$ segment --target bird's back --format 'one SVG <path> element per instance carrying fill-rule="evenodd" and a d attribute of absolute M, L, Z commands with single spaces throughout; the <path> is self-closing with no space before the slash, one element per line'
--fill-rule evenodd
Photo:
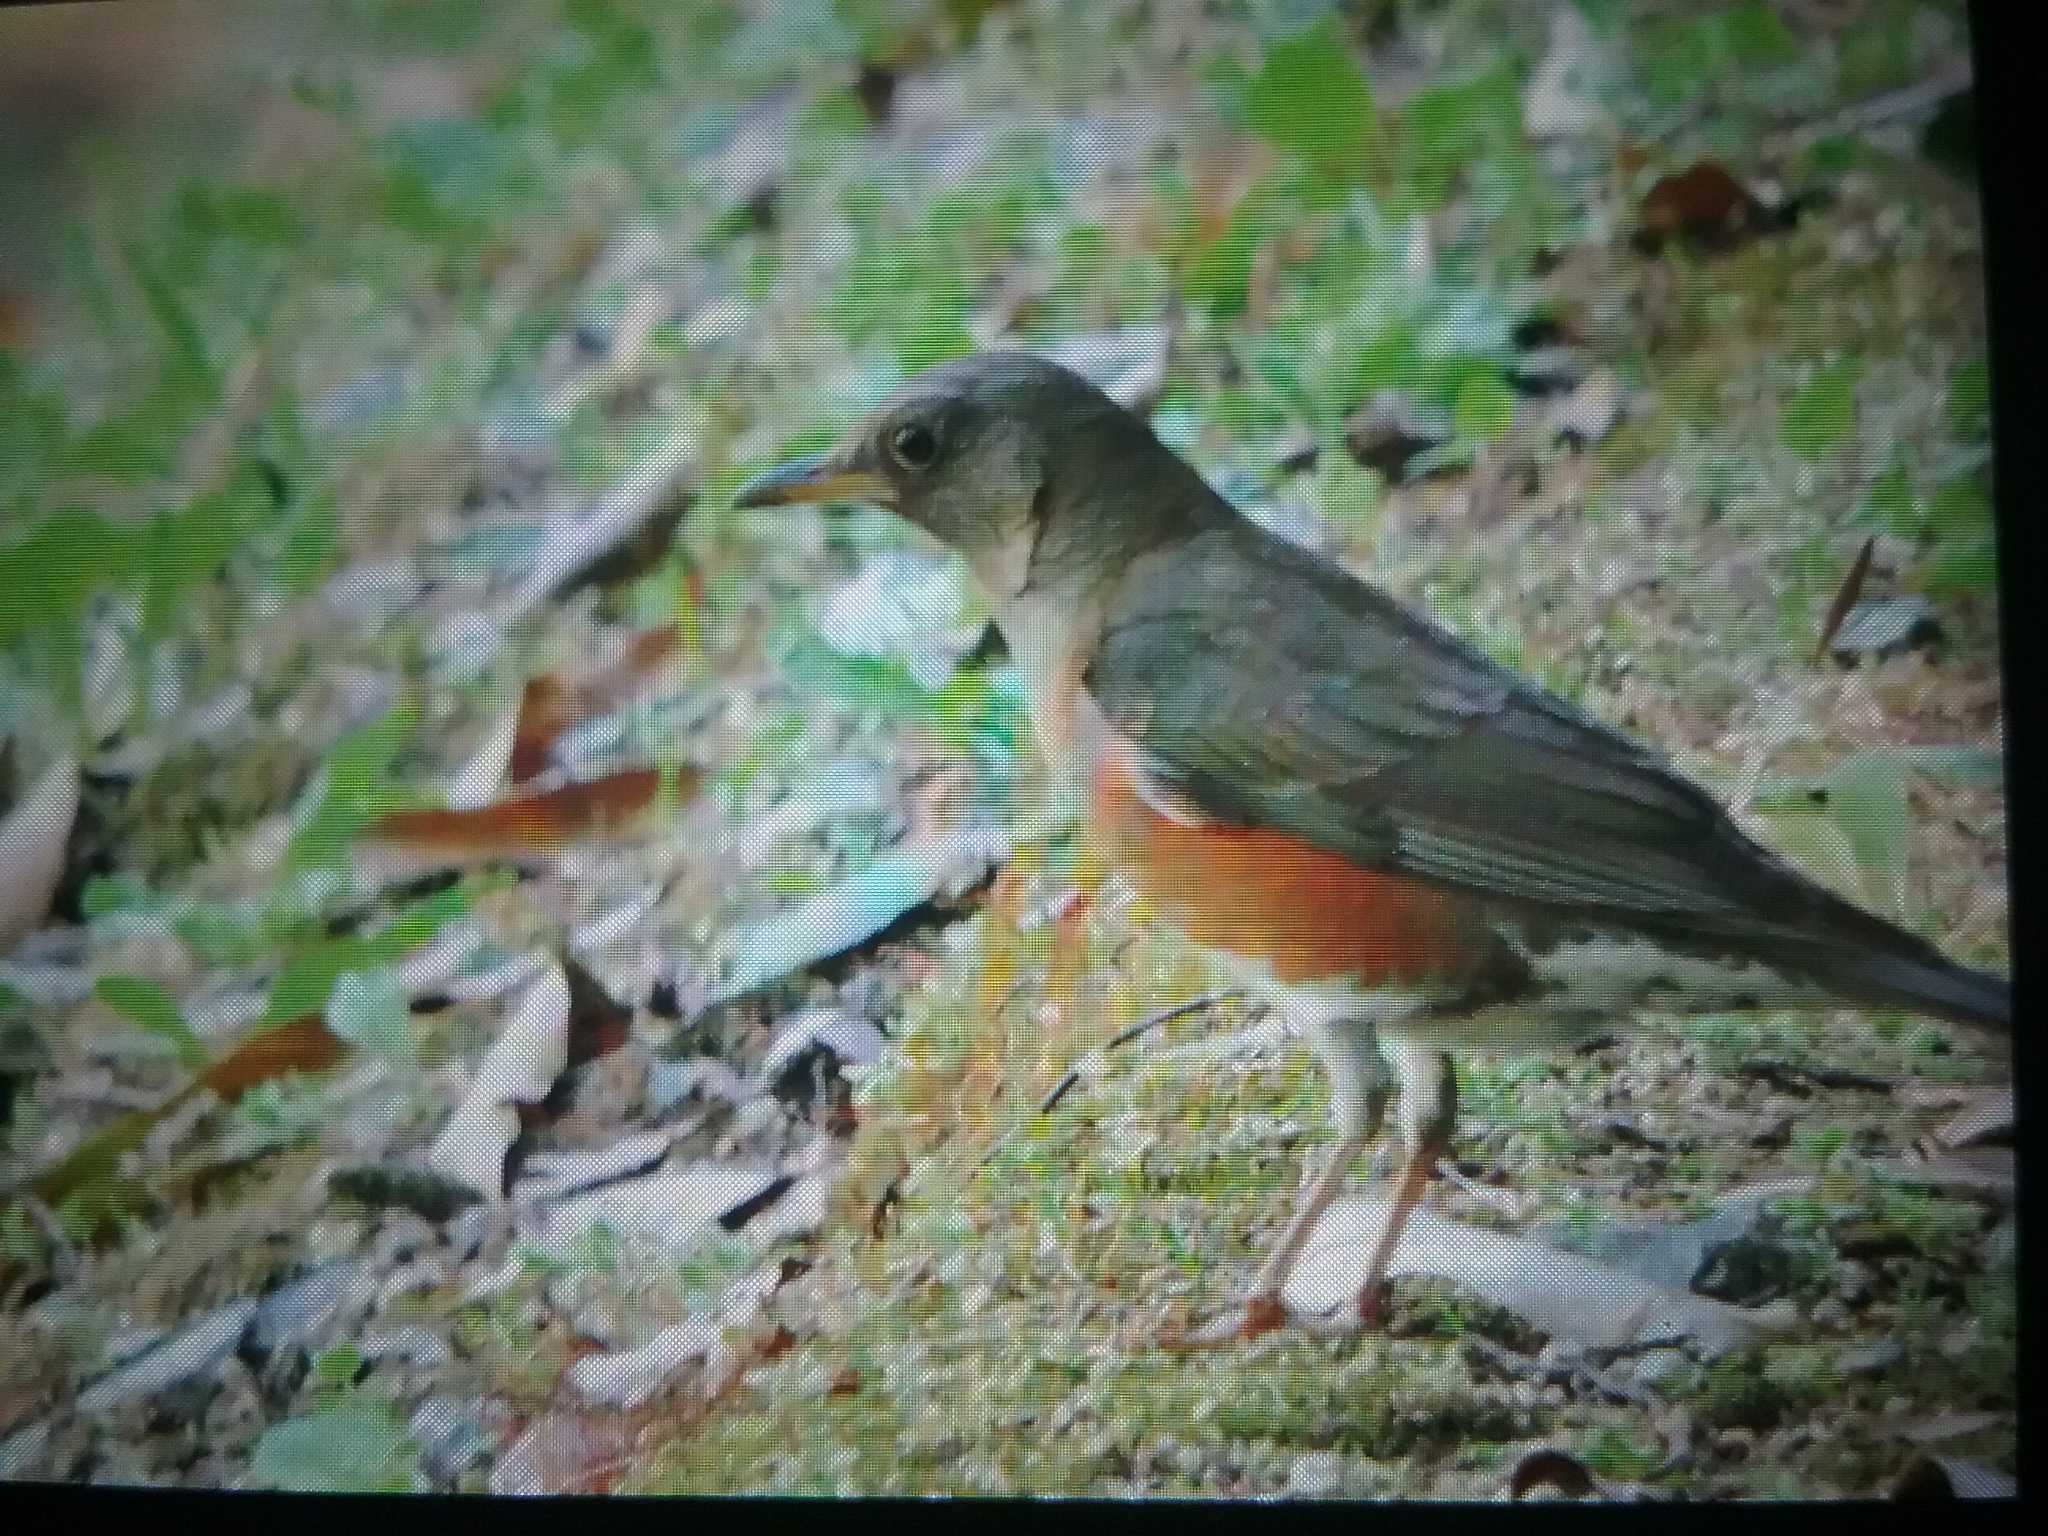
<path fill-rule="evenodd" d="M 1642 972 L 1640 1004 L 1716 1008 L 1812 990 L 1998 1028 L 2010 1027 L 2009 983 L 1953 964 L 1923 940 L 1836 897 L 1746 836 L 1714 800 L 1642 745 L 1478 653 L 1429 619 L 1328 563 L 1235 516 L 1135 559 L 1107 604 L 1102 642 L 1086 683 L 1108 719 L 1134 746 L 1151 781 L 1220 825 L 1254 829 L 1471 903 L 1528 960 L 1530 986 L 1556 988 L 1576 970 L 1610 982 Z"/>

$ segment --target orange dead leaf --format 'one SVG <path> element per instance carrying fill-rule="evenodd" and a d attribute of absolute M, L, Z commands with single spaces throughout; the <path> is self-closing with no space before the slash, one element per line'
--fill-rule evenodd
<path fill-rule="evenodd" d="M 530 678 L 523 692 L 507 767 L 509 782 L 515 786 L 530 781 L 545 769 L 551 748 L 573 721 L 569 689 L 553 674 Z"/>
<path fill-rule="evenodd" d="M 255 1034 L 153 1107 L 125 1113 L 52 1164 L 31 1176 L 23 1186 L 46 1204 L 56 1205 L 78 1190 L 103 1185 L 127 1200 L 139 1197 L 120 1180 L 120 1160 L 141 1145 L 151 1130 L 205 1089 L 231 1104 L 259 1085 L 293 1070 L 312 1071 L 335 1065 L 347 1056 L 347 1046 L 328 1031 L 320 1014 L 307 1014 Z M 112 1232 L 111 1211 L 106 1211 L 95 1236 Z"/>
<path fill-rule="evenodd" d="M 1682 236 L 1704 245 L 1719 245 L 1764 222 L 1762 208 L 1755 197 L 1720 163 L 1705 159 L 1682 171 L 1660 178 L 1643 198 L 1636 238 L 1638 246 L 1654 252 L 1668 239 Z"/>
<path fill-rule="evenodd" d="M 1813 655 L 1813 661 L 1817 664 L 1825 657 L 1829 645 L 1859 598 L 1870 570 L 1877 541 L 1873 534 L 1867 539 L 1840 587 L 1825 617 Z"/>
<path fill-rule="evenodd" d="M 627 770 L 543 792 L 507 799 L 473 810 L 424 810 L 390 813 L 374 821 L 365 833 L 365 839 L 460 861 L 504 859 L 548 853 L 575 842 L 622 833 L 655 805 L 661 794 L 662 771 L 654 767 Z M 692 769 L 677 769 L 676 789 L 679 799 L 694 796 L 700 776 Z"/>
<path fill-rule="evenodd" d="M 630 1037 L 633 1010 L 620 1004 L 581 966 L 565 955 L 561 958 L 570 996 L 569 1034 L 566 1051 L 566 1067 L 576 1067 L 608 1055 L 620 1049 Z"/>
<path fill-rule="evenodd" d="M 510 781 L 516 785 L 529 781 L 542 771 L 554 745 L 568 728 L 618 707 L 642 687 L 680 650 L 681 638 L 674 625 L 658 625 L 636 634 L 616 662 L 576 682 L 551 673 L 530 680 L 523 694 L 508 769 Z"/>
<path fill-rule="evenodd" d="M 194 1086 L 208 1089 L 230 1104 L 258 1085 L 293 1071 L 317 1071 L 340 1063 L 348 1053 L 348 1045 L 329 1031 L 321 1014 L 311 1012 L 255 1034 L 197 1076 Z"/>
<path fill-rule="evenodd" d="M 17 348 L 26 346 L 34 336 L 36 329 L 34 307 L 26 294 L 6 288 L 0 288 L 0 348 Z"/>

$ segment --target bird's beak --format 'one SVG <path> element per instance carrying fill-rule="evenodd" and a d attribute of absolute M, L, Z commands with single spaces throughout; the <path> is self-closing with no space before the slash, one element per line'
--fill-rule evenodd
<path fill-rule="evenodd" d="M 788 462 L 762 473 L 742 486 L 732 499 L 734 508 L 751 509 L 798 504 L 861 501 L 888 507 L 894 503 L 894 489 L 886 478 L 871 470 L 845 461 L 839 454 L 828 454 Z"/>

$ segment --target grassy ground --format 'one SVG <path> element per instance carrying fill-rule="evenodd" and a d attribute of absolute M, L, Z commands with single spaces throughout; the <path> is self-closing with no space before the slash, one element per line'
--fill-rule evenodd
<path fill-rule="evenodd" d="M 9 1186 L 268 1027 L 322 1014 L 349 1060 L 192 1103 L 111 1168 L 6 1208 L 0 1466 L 8 1476 L 333 1486 L 1503 1496 L 1534 1447 L 1560 1447 L 1612 1492 L 1759 1497 L 1885 1491 L 1929 1454 L 2013 1472 L 2017 1313 L 2009 1168 L 1913 1150 L 2005 1066 L 1922 1020 L 1839 1011 L 1676 1020 L 1563 1059 L 1461 1061 L 1456 1217 L 1560 1239 L 1708 1216 L 1732 1191 L 1779 1185 L 1727 1300 L 1788 1303 L 1797 1322 L 1716 1359 L 1672 1347 L 1577 1370 L 1564 1342 L 1447 1279 L 1407 1278 L 1384 1336 L 1280 1335 L 1184 1357 L 1156 1342 L 1243 1282 L 1328 1133 L 1318 1073 L 1239 1000 L 1179 1019 L 1035 1113 L 1070 1064 L 1119 1028 L 1213 986 L 1207 965 L 1031 814 L 1040 775 L 1006 670 L 968 659 L 980 627 L 951 567 L 881 517 L 734 515 L 729 489 L 760 465 L 819 444 L 906 372 L 980 344 L 1071 340 L 1150 382 L 1155 426 L 1229 494 L 1670 754 L 1806 867 L 1980 965 L 2007 962 L 1981 259 L 1974 185 L 1922 148 L 1926 112 L 1839 119 L 1967 61 L 1959 6 L 1582 6 L 1582 30 L 1503 4 L 1108 6 L 407 6 L 358 0 L 208 77 L 238 109 L 201 137 L 86 112 L 64 170 L 35 172 L 32 258 L 10 273 L 0 377 L 0 792 L 17 800 L 63 750 L 86 766 L 54 911 L 0 973 Z M 524 1150 L 592 1151 L 658 1128 L 674 1166 L 790 1170 L 823 1211 L 653 1239 L 600 1224 L 556 1242 L 541 1198 L 444 1219 L 333 1181 L 338 1168 L 418 1163 L 509 1012 L 490 965 L 563 944 L 631 1017 L 626 1042 L 576 1067 Z M 654 835 L 419 886 L 358 876 L 361 839 L 380 811 L 445 798 L 533 675 L 574 672 L 629 631 L 673 623 L 684 639 L 657 692 L 561 747 L 579 777 L 624 762 L 701 768 L 702 785 Z M 566 513 L 653 476 L 675 543 L 500 621 L 527 561 L 568 538 Z M 1790 226 L 1646 255 L 1629 241 L 1653 183 L 1704 158 L 1801 201 Z M 823 1083 L 702 1087 L 707 1057 L 746 1072 L 805 1006 L 872 1020 L 887 1044 Z M 1924 596 L 1940 638 L 1852 666 L 1813 655 L 1836 591 L 1872 535 L 1865 597 Z M 1382 388 L 1441 418 L 1437 471 L 1397 484 L 1353 458 L 1347 427 Z M 966 824 L 1014 845 L 1001 874 L 882 887 L 877 862 Z M 696 1317 L 717 1336 L 635 1402 L 576 1373 Z M 834 954 L 799 953 L 775 917 L 829 898 L 846 922 Z M 489 932 L 431 984 L 400 983 L 403 957 L 472 923 Z M 908 621 L 852 585 L 881 562 L 938 606 Z M 109 1386 L 161 1336 L 200 1362 L 156 1384 Z M 267 1321 L 199 1351 L 199 1323 L 261 1296 Z M 1557 344 L 1571 352 L 1564 396 L 1516 385 Z M 95 61 L 202 44 L 186 21 Z M 1593 423 L 1568 442 L 1539 421 L 1561 398 Z M 345 1272 L 327 1312 L 299 1298 Z"/>

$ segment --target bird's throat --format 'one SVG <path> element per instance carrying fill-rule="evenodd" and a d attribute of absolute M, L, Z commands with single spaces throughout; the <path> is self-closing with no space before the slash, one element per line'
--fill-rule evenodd
<path fill-rule="evenodd" d="M 1112 741 L 1109 725 L 1084 684 L 1085 667 L 1100 638 L 1103 606 L 1083 593 L 1028 588 L 992 603 L 994 615 L 1025 688 L 1035 739 L 1051 774 L 1054 792 L 1063 802 L 1078 802 Z"/>

